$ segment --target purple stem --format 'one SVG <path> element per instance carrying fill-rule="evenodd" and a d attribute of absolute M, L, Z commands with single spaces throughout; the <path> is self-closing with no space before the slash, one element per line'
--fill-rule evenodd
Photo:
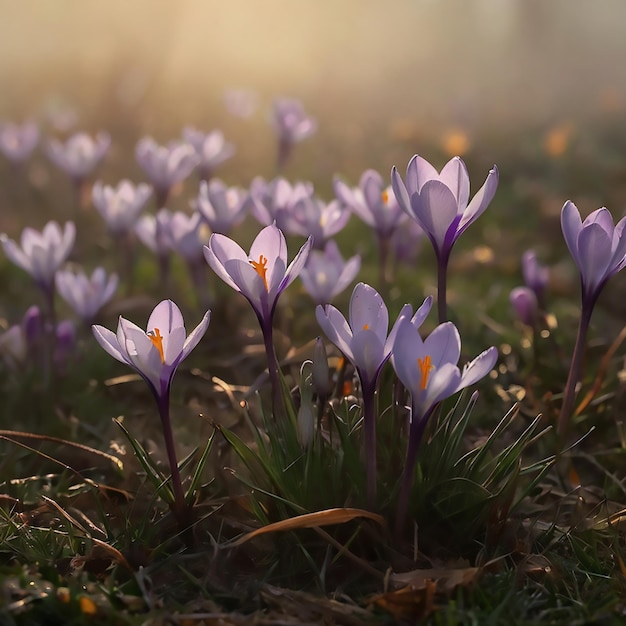
<path fill-rule="evenodd" d="M 565 439 L 573 409 L 575 397 L 576 387 L 579 380 L 582 367 L 582 362 L 586 344 L 586 339 L 596 298 L 583 298 L 583 301 L 575 345 L 564 393 L 563 401 L 557 424 L 557 433 L 562 443 Z"/>
<path fill-rule="evenodd" d="M 396 522 L 396 535 L 400 536 L 404 529 L 409 506 L 410 493 L 413 481 L 413 476 L 417 459 L 417 453 L 428 421 L 435 407 L 431 407 L 424 416 L 415 418 L 416 412 L 414 404 L 411 409 L 411 419 L 408 444 L 406 458 L 398 500 L 398 504 Z"/>
<path fill-rule="evenodd" d="M 275 420 L 279 413 L 284 417 L 285 411 L 281 390 L 278 361 L 275 350 L 273 340 L 273 327 L 271 321 L 272 316 L 270 315 L 270 320 L 266 321 L 260 316 L 258 316 L 259 321 L 262 331 L 268 366 L 268 370 L 272 392 L 272 410 Z"/>
<path fill-rule="evenodd" d="M 367 505 L 369 510 L 374 511 L 376 507 L 377 467 L 376 432 L 375 403 L 375 391 L 376 387 L 375 383 L 366 382 L 361 376 L 362 385 L 363 407 L 364 433 L 364 449 L 366 468 L 366 483 Z"/>
<path fill-rule="evenodd" d="M 437 254 L 437 294 L 438 316 L 439 325 L 440 324 L 448 320 L 447 311 L 447 270 L 449 258 L 449 252 L 445 253 Z"/>
<path fill-rule="evenodd" d="M 186 502 L 176 455 L 174 439 L 170 416 L 170 412 L 169 389 L 163 395 L 157 395 L 157 403 L 162 426 L 170 470 L 172 488 L 174 496 L 173 512 L 182 533 L 185 534 L 190 530 L 191 522 L 191 508 Z M 189 542 L 188 537 L 186 537 L 187 544 Z"/>

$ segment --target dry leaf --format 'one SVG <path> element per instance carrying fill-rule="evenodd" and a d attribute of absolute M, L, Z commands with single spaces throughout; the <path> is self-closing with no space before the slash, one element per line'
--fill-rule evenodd
<path fill-rule="evenodd" d="M 370 519 L 384 527 L 385 522 L 383 517 L 365 510 L 350 508 L 335 508 L 331 509 L 305 514 L 267 525 L 248 533 L 232 543 L 233 546 L 239 546 L 257 536 L 271 532 L 286 531 L 304 528 L 311 528 L 329 525 L 342 524 L 360 517 Z"/>

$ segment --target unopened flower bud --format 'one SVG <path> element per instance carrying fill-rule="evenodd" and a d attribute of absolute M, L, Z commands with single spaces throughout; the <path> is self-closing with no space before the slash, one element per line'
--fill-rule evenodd
<path fill-rule="evenodd" d="M 315 345 L 312 366 L 312 380 L 313 388 L 319 398 L 326 398 L 329 394 L 331 390 L 331 386 L 330 375 L 327 356 L 324 343 L 318 335 Z"/>

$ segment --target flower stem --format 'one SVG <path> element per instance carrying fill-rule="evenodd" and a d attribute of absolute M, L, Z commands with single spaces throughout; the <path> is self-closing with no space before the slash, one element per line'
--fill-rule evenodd
<path fill-rule="evenodd" d="M 440 324 L 448 321 L 447 306 L 447 271 L 449 254 L 441 256 L 437 255 L 437 294 L 438 316 L 439 325 Z"/>
<path fill-rule="evenodd" d="M 158 397 L 157 402 L 159 411 L 170 469 L 172 490 L 174 495 L 174 501 L 172 510 L 185 541 L 190 548 L 193 543 L 193 537 L 191 532 L 192 516 L 192 509 L 186 502 L 176 455 L 173 432 L 171 423 L 170 412 L 169 391 Z"/>
<path fill-rule="evenodd" d="M 261 326 L 264 342 L 268 367 L 268 371 L 272 392 L 272 410 L 274 418 L 278 418 L 278 415 L 285 416 L 285 408 L 281 391 L 278 361 L 275 350 L 273 340 L 273 329 L 271 321 L 266 323 L 260 316 L 259 321 Z"/>
<path fill-rule="evenodd" d="M 586 339 L 590 323 L 592 311 L 596 300 L 583 300 L 581 312 L 575 345 L 564 393 L 563 401 L 557 424 L 557 433 L 561 442 L 564 442 L 567 432 L 574 405 L 576 387 L 579 380 L 582 367 L 582 362 L 586 344 Z"/>
<path fill-rule="evenodd" d="M 366 489 L 367 505 L 369 510 L 374 511 L 376 507 L 377 467 L 376 432 L 375 405 L 375 384 L 367 383 L 362 383 L 363 407 L 364 439 L 364 449 L 366 469 Z"/>
<path fill-rule="evenodd" d="M 433 406 L 424 416 L 418 416 L 414 404 L 411 409 L 411 419 L 408 444 L 406 458 L 398 500 L 398 504 L 396 520 L 396 535 L 400 536 L 404 529 L 409 506 L 410 493 L 413 481 L 413 476 L 417 459 L 417 454 L 426 426 L 434 408 Z"/>

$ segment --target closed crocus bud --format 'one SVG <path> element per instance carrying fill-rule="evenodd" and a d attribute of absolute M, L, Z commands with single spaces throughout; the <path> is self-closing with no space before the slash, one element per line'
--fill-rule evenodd
<path fill-rule="evenodd" d="M 531 327 L 535 326 L 538 310 L 538 302 L 534 291 L 528 287 L 516 287 L 511 292 L 509 297 L 515 316 L 524 324 Z"/>
<path fill-rule="evenodd" d="M 42 335 L 43 327 L 43 318 L 40 310 L 38 306 L 34 305 L 27 309 L 22 320 L 22 328 L 28 349 L 30 349 L 37 344 Z"/>
<path fill-rule="evenodd" d="M 58 323 L 56 329 L 56 341 L 54 355 L 54 361 L 56 368 L 62 372 L 64 371 L 75 350 L 76 342 L 76 331 L 73 323 L 69 320 L 65 320 Z"/>
<path fill-rule="evenodd" d="M 318 335 L 315 345 L 312 366 L 312 382 L 315 393 L 321 398 L 327 398 L 331 390 L 330 372 L 329 371 L 328 360 L 324 343 Z"/>
<path fill-rule="evenodd" d="M 299 388 L 301 401 L 297 416 L 297 434 L 299 442 L 303 448 L 307 448 L 313 441 L 315 425 L 315 418 L 312 397 L 314 388 L 312 371 L 314 368 L 312 361 L 305 361 L 302 365 L 300 373 L 300 381 Z"/>

